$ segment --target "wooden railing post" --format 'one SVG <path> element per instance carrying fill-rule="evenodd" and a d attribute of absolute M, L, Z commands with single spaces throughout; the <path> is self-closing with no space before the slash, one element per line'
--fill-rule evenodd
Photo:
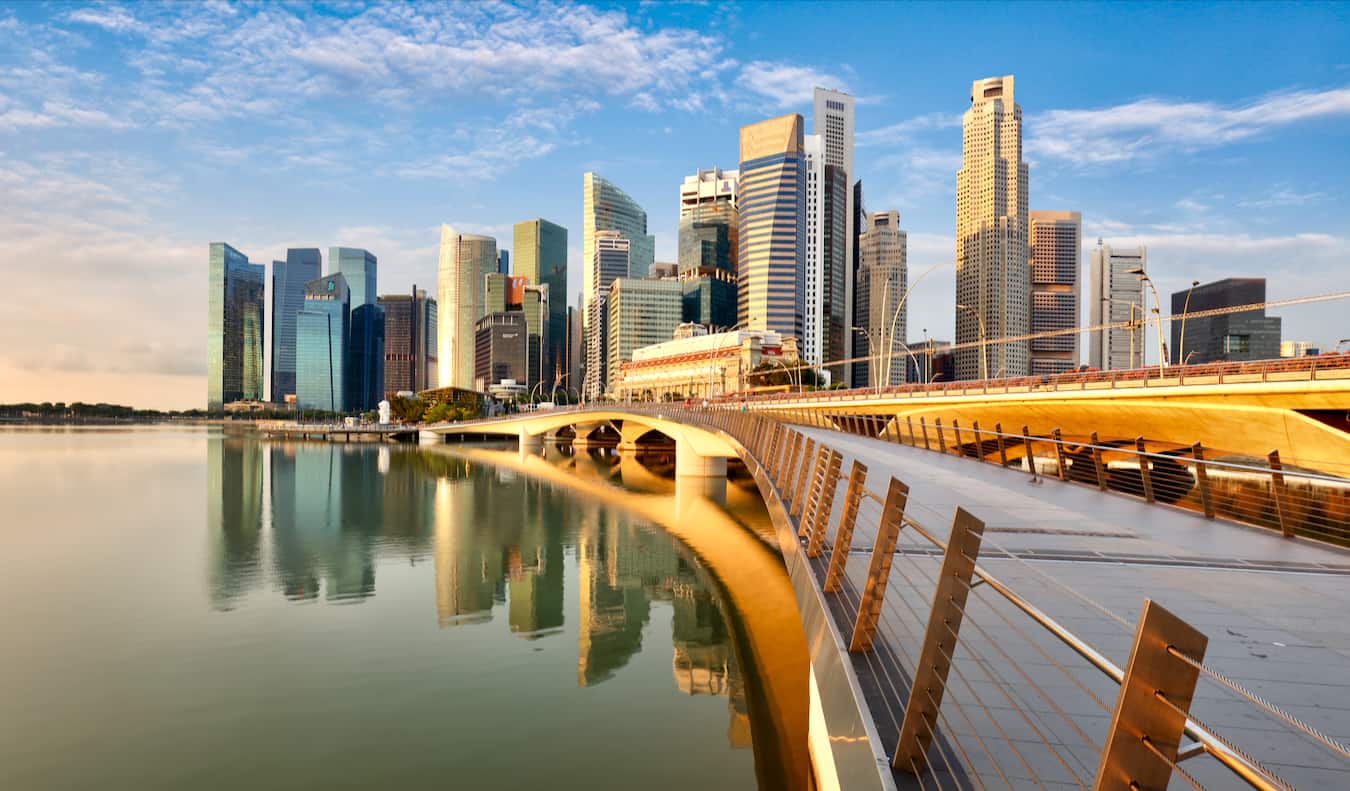
<path fill-rule="evenodd" d="M 822 444 L 818 447 L 816 460 L 813 466 L 812 476 L 807 495 L 798 526 L 798 537 L 802 538 L 807 536 L 815 518 L 815 514 L 819 509 L 820 502 L 823 491 L 827 468 L 834 452 Z"/>
<path fill-rule="evenodd" d="M 983 450 L 983 442 L 978 420 L 972 420 L 972 430 L 975 437 L 974 441 L 975 457 L 978 461 L 985 461 L 985 456 Z"/>
<path fill-rule="evenodd" d="M 940 418 L 935 418 L 935 427 L 937 434 L 939 449 L 941 453 L 946 453 L 946 447 L 944 434 Z"/>
<path fill-rule="evenodd" d="M 812 477 L 814 469 L 815 457 L 814 453 L 815 447 L 815 439 L 807 439 L 801 455 L 797 477 L 794 488 L 794 493 L 789 511 L 791 517 L 799 516 L 802 512 L 807 494 L 807 488 Z"/>
<path fill-rule="evenodd" d="M 1107 489 L 1105 470 L 1099 445 L 1098 435 L 1095 431 L 1090 434 L 1091 451 L 1093 458 L 1096 477 L 1098 486 L 1101 491 L 1106 491 Z"/>
<path fill-rule="evenodd" d="M 931 450 L 925 418 L 921 416 L 920 421 L 920 426 L 922 433 L 925 449 Z"/>
<path fill-rule="evenodd" d="M 1208 518 L 1214 518 L 1215 512 L 1212 501 L 1212 495 L 1208 481 L 1207 468 L 1204 458 L 1202 445 L 1199 441 L 1192 445 L 1192 455 L 1195 462 L 1197 485 L 1200 495 L 1204 515 Z"/>
<path fill-rule="evenodd" d="M 866 465 L 854 459 L 851 466 L 843 504 L 834 542 L 832 553 L 823 589 L 830 593 L 832 577 L 837 586 L 837 577 L 842 574 L 843 568 L 849 552 L 861 500 L 863 496 L 867 469 Z M 821 531 L 818 539 L 814 535 L 808 549 L 808 557 L 815 557 L 821 552 L 825 531 Z"/>
<path fill-rule="evenodd" d="M 1057 427 L 1052 430 L 1052 441 L 1053 439 L 1056 454 L 1058 478 L 1061 480 L 1067 480 L 1066 458 L 1063 443 L 1061 429 Z"/>
<path fill-rule="evenodd" d="M 1032 442 L 1030 435 L 1029 427 L 1025 424 L 1022 428 L 1025 458 L 1027 470 L 1034 478 L 1036 473 Z"/>
<path fill-rule="evenodd" d="M 984 530 L 984 523 L 958 506 L 943 557 L 929 619 L 900 729 L 900 736 L 892 763 L 894 768 L 918 774 L 927 766 L 927 753 L 938 725 L 938 716 L 953 658 Z"/>
<path fill-rule="evenodd" d="M 876 536 L 849 646 L 849 652 L 865 652 L 871 649 L 894 557 L 898 536 L 903 525 L 903 516 L 908 494 L 908 486 L 891 477 Z"/>
<path fill-rule="evenodd" d="M 1151 461 L 1146 454 L 1144 439 L 1141 436 L 1136 438 L 1136 446 L 1143 490 L 1146 501 L 1153 504 L 1155 500 L 1151 477 Z"/>
<path fill-rule="evenodd" d="M 775 485 L 780 492 L 784 491 L 790 479 L 791 474 L 795 469 L 794 461 L 800 446 L 802 435 L 793 429 L 789 434 L 789 438 L 786 445 L 786 450 L 783 456 L 779 474 L 776 476 Z"/>
<path fill-rule="evenodd" d="M 1272 490 L 1275 502 L 1277 516 L 1282 534 L 1287 538 L 1293 536 L 1292 522 L 1287 495 L 1287 490 L 1282 470 L 1282 465 L 1278 450 L 1274 449 L 1267 455 L 1271 472 Z"/>
<path fill-rule="evenodd" d="M 1207 637 L 1159 605 L 1146 598 L 1136 629 L 1132 648 L 1094 784 L 1094 791 L 1161 791 L 1169 786 L 1199 673 L 1194 663 L 1202 662 L 1207 646 Z"/>
<path fill-rule="evenodd" d="M 953 418 L 952 423 L 955 439 L 955 451 L 957 456 L 965 456 L 964 447 L 962 442 L 959 424 L 959 420 L 957 418 Z"/>
<path fill-rule="evenodd" d="M 1000 459 L 1000 466 L 1007 467 L 1008 462 L 1004 434 L 1001 426 L 1001 422 L 996 422 L 995 428 L 998 452 Z"/>
<path fill-rule="evenodd" d="M 809 528 L 808 557 L 818 556 L 822 548 L 837 489 L 842 458 L 838 452 L 831 450 L 823 472 L 822 486 L 817 498 L 816 506 L 812 513 L 812 523 Z"/>
<path fill-rule="evenodd" d="M 916 446 L 916 442 L 913 425 L 912 418 L 913 417 L 906 415 L 906 421 L 909 437 L 909 445 L 912 447 Z"/>

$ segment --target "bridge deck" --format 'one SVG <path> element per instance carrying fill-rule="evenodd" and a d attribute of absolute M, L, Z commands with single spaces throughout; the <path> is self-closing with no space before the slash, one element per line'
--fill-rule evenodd
<path fill-rule="evenodd" d="M 854 458 L 868 465 L 867 489 L 882 494 L 891 475 L 910 486 L 906 515 L 944 540 L 958 505 L 987 523 L 980 565 L 1121 667 L 1127 662 L 1136 617 L 1144 599 L 1151 597 L 1209 636 L 1207 665 L 1341 741 L 1350 739 L 1350 562 L 1350 552 L 1279 535 L 1050 479 L 1035 484 L 1027 473 L 838 432 L 807 428 L 802 431 L 843 453 L 843 468 L 826 546 L 833 542 L 849 466 Z M 987 588 L 976 586 L 967 605 L 935 750 L 926 784 L 1003 787 L 1043 783 L 1049 787 L 1091 784 L 1119 687 Z M 884 744 L 893 745 L 927 618 L 940 557 L 907 528 L 892 568 L 877 651 L 853 657 Z M 1350 766 L 1272 717 L 1202 678 L 1191 716 L 1225 735 L 1294 786 L 1350 787 Z M 864 500 L 846 567 L 847 589 L 833 604 L 841 631 L 847 636 L 865 579 L 879 514 L 876 504 Z M 1202 785 L 1229 787 L 1235 778 L 1210 760 L 1183 764 Z M 818 579 L 823 578 L 826 555 L 816 560 Z M 896 774 L 902 788 L 913 776 Z"/>

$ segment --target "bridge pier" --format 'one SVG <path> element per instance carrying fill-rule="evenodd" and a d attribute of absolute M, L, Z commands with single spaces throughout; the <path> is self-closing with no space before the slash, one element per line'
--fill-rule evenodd
<path fill-rule="evenodd" d="M 519 456 L 522 461 L 531 456 L 542 456 L 544 453 L 544 444 L 542 434 L 532 434 L 527 431 L 522 429 L 518 434 L 519 442 Z"/>

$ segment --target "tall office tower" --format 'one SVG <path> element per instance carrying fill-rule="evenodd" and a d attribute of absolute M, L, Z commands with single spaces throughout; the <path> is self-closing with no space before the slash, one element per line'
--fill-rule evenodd
<path fill-rule="evenodd" d="M 891 210 L 868 214 L 868 224 L 859 238 L 860 282 L 865 279 L 868 309 L 866 331 L 873 358 L 870 362 L 871 386 L 887 386 L 903 383 L 906 379 L 907 306 L 905 298 L 908 287 L 907 264 L 907 234 L 901 229 L 899 211 Z"/>
<path fill-rule="evenodd" d="M 547 284 L 537 285 L 527 284 L 524 289 L 522 311 L 525 315 L 527 324 L 527 344 L 528 372 L 527 385 L 532 388 L 537 384 L 543 383 L 542 389 L 548 389 L 555 382 L 552 370 L 547 366 L 546 355 L 551 340 L 549 323 L 550 297 L 550 290 Z"/>
<path fill-rule="evenodd" d="M 519 311 L 489 313 L 475 322 L 475 346 L 474 389 L 483 392 L 506 379 L 523 385 L 527 380 L 527 333 L 525 315 Z"/>
<path fill-rule="evenodd" d="M 343 273 L 333 273 L 312 281 L 306 285 L 302 310 L 297 314 L 296 327 L 297 379 L 296 383 L 297 409 L 342 412 L 353 409 L 346 400 L 350 392 L 349 375 L 350 355 L 349 351 L 351 291 Z"/>
<path fill-rule="evenodd" d="M 386 396 L 406 391 L 419 392 L 436 386 L 437 351 L 436 347 L 437 309 L 436 301 L 414 286 L 410 294 L 380 296 L 378 302 L 384 311 L 385 323 L 384 387 Z"/>
<path fill-rule="evenodd" d="M 546 384 L 551 385 L 566 374 L 567 301 L 570 285 L 568 275 L 568 231 L 564 227 L 540 218 L 514 224 L 513 254 L 515 271 L 536 286 L 547 285 L 550 293 L 547 341 L 542 360 Z"/>
<path fill-rule="evenodd" d="M 272 304 L 271 402 L 284 404 L 287 396 L 295 395 L 295 327 L 296 315 L 303 306 L 305 285 L 321 275 L 321 255 L 317 248 L 294 249 L 287 249 L 286 261 L 273 260 Z"/>
<path fill-rule="evenodd" d="M 438 262 L 437 303 L 441 315 L 438 324 L 438 383 L 440 387 L 474 388 L 474 323 L 483 315 L 485 276 L 497 271 L 497 241 L 492 237 L 458 233 L 448 225 L 442 225 Z"/>
<path fill-rule="evenodd" d="M 821 330 L 818 340 L 821 362 L 848 357 L 850 328 L 855 323 L 853 290 L 855 269 L 849 264 L 856 259 L 855 246 L 857 236 L 861 231 L 855 220 L 855 195 L 849 188 L 856 176 L 854 164 L 854 98 L 848 93 L 818 87 L 814 89 L 813 134 L 820 136 L 822 143 L 823 167 L 836 169 L 834 173 L 824 169 L 821 173 L 823 188 L 818 194 L 820 205 L 818 220 L 822 229 Z"/>
<path fill-rule="evenodd" d="M 647 277 L 654 260 L 655 239 L 647 231 L 647 214 L 641 206 L 617 186 L 591 172 L 586 172 L 583 177 L 583 262 L 590 262 L 594 254 L 597 233 L 601 231 L 617 231 L 630 242 L 630 268 L 625 277 Z M 595 284 L 583 277 L 583 287 L 588 299 L 595 294 Z"/>
<path fill-rule="evenodd" d="M 1078 277 L 1081 255 L 1081 213 L 1069 211 L 1028 211 L 1031 297 L 1031 333 L 1076 329 L 1079 325 L 1080 290 Z M 1030 342 L 1030 372 L 1034 375 L 1049 375 L 1073 370 L 1079 363 L 1079 332 L 1035 339 Z"/>
<path fill-rule="evenodd" d="M 1128 326 L 1107 330 L 1093 329 L 1089 335 L 1089 365 L 1100 370 L 1132 369 L 1144 366 L 1144 322 L 1147 318 L 1143 297 L 1145 288 L 1138 275 L 1128 273 L 1133 269 L 1147 270 L 1147 252 L 1144 246 L 1118 249 L 1099 241 L 1090 254 L 1089 325 L 1093 327 L 1124 322 Z"/>
<path fill-rule="evenodd" d="M 682 286 L 679 281 L 626 278 L 618 278 L 612 283 L 607 306 L 607 370 L 610 379 L 616 378 L 623 362 L 631 361 L 634 349 L 671 340 L 682 319 Z"/>
<path fill-rule="evenodd" d="M 1029 263 L 1027 251 L 1028 169 L 1022 158 L 1022 112 L 1014 97 L 1014 78 L 1010 75 L 974 81 L 971 91 L 971 106 L 963 116 L 963 164 L 957 175 L 956 246 L 956 303 L 956 333 L 956 343 L 971 345 L 957 350 L 956 369 L 958 379 L 972 379 L 987 376 L 1023 376 L 1029 373 L 1029 343 L 1024 340 L 985 345 L 990 340 L 1028 334 L 1030 326 Z"/>
<path fill-rule="evenodd" d="M 848 366 L 842 366 L 842 371 L 832 370 L 833 376 L 842 377 L 841 381 L 851 386 L 860 386 L 869 381 L 867 364 L 865 359 L 868 353 L 868 345 L 866 336 L 852 330 L 852 326 L 861 326 L 860 322 L 866 322 L 869 303 L 866 293 L 862 293 L 859 248 L 861 231 L 867 227 L 867 213 L 865 207 L 862 180 L 857 180 L 853 186 L 852 218 L 853 222 L 853 245 L 849 276 L 853 286 L 849 298 L 849 316 L 853 317 L 845 331 L 848 338 L 845 345 L 857 362 Z"/>
<path fill-rule="evenodd" d="M 520 311 L 522 307 L 527 279 L 522 276 L 507 276 L 494 272 L 484 276 L 484 300 L 481 308 L 484 315 L 495 312 Z"/>
<path fill-rule="evenodd" d="M 806 183 L 803 120 L 799 114 L 791 114 L 741 127 L 738 209 L 738 322 L 743 329 L 775 331 L 799 340 L 802 336 L 804 260 L 806 241 Z"/>
<path fill-rule="evenodd" d="M 738 215 L 736 200 L 738 172 L 714 168 L 698 170 L 694 175 L 685 177 L 680 190 L 677 275 L 683 286 L 683 319 L 712 327 L 729 328 L 737 322 L 737 295 Z"/>
<path fill-rule="evenodd" d="M 347 408 L 354 411 L 374 409 L 383 396 L 384 346 L 384 315 L 377 301 L 377 257 L 362 248 L 329 247 L 329 274 L 343 273 L 350 290 L 350 330 L 349 347 Z"/>
<path fill-rule="evenodd" d="M 1189 358 L 1192 364 L 1222 361 L 1247 361 L 1273 359 L 1281 356 L 1281 318 L 1266 315 L 1264 307 L 1253 310 L 1206 317 L 1191 317 L 1194 312 L 1257 304 L 1266 302 L 1266 280 L 1262 278 L 1229 278 L 1172 293 L 1170 310 L 1175 317 L 1171 322 L 1169 357 L 1171 364 L 1179 364 Z"/>
<path fill-rule="evenodd" d="M 260 264 L 251 264 L 245 255 L 225 243 L 211 243 L 209 247 L 208 278 L 208 409 L 218 410 L 228 403 L 241 400 L 261 400 L 263 396 L 265 277 L 265 267 Z"/>
<path fill-rule="evenodd" d="M 498 258 L 497 273 L 504 275 L 511 275 L 510 255 L 509 251 L 503 249 L 498 251 Z"/>
<path fill-rule="evenodd" d="M 582 321 L 583 311 L 579 308 L 569 306 L 567 323 L 566 360 L 564 367 L 564 380 L 560 383 L 565 394 L 570 387 L 573 392 L 579 392 L 577 385 L 583 379 L 584 361 Z"/>
<path fill-rule="evenodd" d="M 596 285 L 598 291 L 589 298 L 586 306 L 585 347 L 585 377 L 582 392 L 589 399 L 595 399 L 605 392 L 607 383 L 607 303 L 611 284 L 630 270 L 630 241 L 617 231 L 601 230 L 595 234 L 593 256 L 588 266 L 588 280 Z"/>
<path fill-rule="evenodd" d="M 805 135 L 807 174 L 807 237 L 805 264 L 802 349 L 805 360 L 813 366 L 849 357 L 850 345 L 846 344 L 847 336 L 846 318 L 850 313 L 846 298 L 851 271 L 849 256 L 853 246 L 849 231 L 847 175 L 842 167 L 826 164 L 824 135 Z"/>

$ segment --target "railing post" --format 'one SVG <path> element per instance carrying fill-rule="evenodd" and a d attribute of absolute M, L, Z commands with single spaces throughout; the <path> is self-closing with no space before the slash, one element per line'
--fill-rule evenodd
<path fill-rule="evenodd" d="M 1066 457 L 1064 451 L 1061 429 L 1057 427 L 1052 430 L 1052 441 L 1053 439 L 1056 454 L 1058 478 L 1062 481 L 1067 480 Z"/>
<path fill-rule="evenodd" d="M 815 459 L 814 451 L 815 447 L 815 439 L 807 439 L 798 465 L 799 469 L 794 487 L 795 492 L 789 510 L 789 516 L 796 517 L 802 513 L 808 486 L 813 474 Z"/>
<path fill-rule="evenodd" d="M 1001 426 L 1001 422 L 996 422 L 995 429 L 996 435 L 997 447 L 1000 458 L 1000 465 L 1006 468 L 1008 462 L 1004 434 Z"/>
<path fill-rule="evenodd" d="M 972 420 L 972 428 L 975 438 L 974 442 L 975 458 L 979 461 L 985 461 L 982 436 L 979 426 L 978 420 Z"/>
<path fill-rule="evenodd" d="M 922 772 L 927 763 L 927 753 L 937 727 L 937 720 L 963 617 L 972 577 L 981 545 L 984 523 L 958 506 L 943 557 L 929 619 L 900 729 L 900 736 L 892 763 L 895 768 L 916 773 Z"/>
<path fill-rule="evenodd" d="M 794 461 L 801 442 L 802 436 L 799 432 L 793 430 L 789 432 L 789 437 L 783 457 L 780 471 L 775 480 L 775 487 L 784 492 L 786 486 L 790 479 L 791 473 L 795 470 Z"/>
<path fill-rule="evenodd" d="M 953 418 L 952 425 L 955 436 L 955 451 L 958 456 L 965 456 L 959 426 L 959 421 L 957 418 Z"/>
<path fill-rule="evenodd" d="M 1159 605 L 1146 598 L 1136 629 L 1133 644 L 1097 773 L 1093 791 L 1162 790 L 1169 786 L 1199 673 L 1194 663 L 1202 662 L 1207 646 L 1207 637 Z"/>
<path fill-rule="evenodd" d="M 936 428 L 939 450 L 942 454 L 946 452 L 946 448 L 944 434 L 940 418 L 935 418 L 935 428 Z"/>
<path fill-rule="evenodd" d="M 834 452 L 822 444 L 817 451 L 816 461 L 813 466 L 812 476 L 807 496 L 798 525 L 798 538 L 806 537 L 818 511 L 823 491 L 827 468 Z"/>
<path fill-rule="evenodd" d="M 1155 498 L 1151 478 L 1151 461 L 1146 454 L 1145 445 L 1143 436 L 1136 437 L 1136 447 L 1138 455 L 1139 466 L 1144 494 L 1146 501 L 1150 503 L 1155 503 Z"/>
<path fill-rule="evenodd" d="M 1022 428 L 1023 435 L 1024 451 L 1027 470 L 1034 478 L 1036 473 L 1032 442 L 1030 435 L 1029 427 L 1025 424 Z"/>
<path fill-rule="evenodd" d="M 1212 495 L 1208 481 L 1207 468 L 1204 460 L 1203 449 L 1199 441 L 1192 445 L 1192 455 L 1195 462 L 1196 470 L 1197 486 L 1199 490 L 1204 515 L 1208 518 L 1214 518 L 1215 513 L 1212 501 Z"/>
<path fill-rule="evenodd" d="M 817 498 L 817 504 L 812 513 L 812 523 L 809 530 L 808 557 L 817 557 L 822 549 L 839 479 L 842 455 L 832 449 L 823 473 L 822 488 Z"/>
<path fill-rule="evenodd" d="M 908 415 L 906 417 L 906 421 L 909 437 L 909 445 L 914 448 L 917 444 L 914 432 L 912 417 Z"/>
<path fill-rule="evenodd" d="M 1282 470 L 1282 465 L 1278 450 L 1274 449 L 1268 455 L 1269 464 L 1271 472 L 1272 489 L 1276 507 L 1276 511 L 1281 531 L 1285 538 L 1293 536 L 1291 518 L 1287 496 L 1287 490 Z"/>
<path fill-rule="evenodd" d="M 894 557 L 898 536 L 903 524 L 903 516 L 909 490 L 907 486 L 896 479 L 891 477 L 877 532 L 850 642 L 849 652 L 865 652 L 871 649 Z"/>
<path fill-rule="evenodd" d="M 920 421 L 920 427 L 921 427 L 925 450 L 931 450 L 925 418 L 921 416 Z"/>
<path fill-rule="evenodd" d="M 1106 491 L 1107 489 L 1105 470 L 1099 445 L 1098 435 L 1095 431 L 1090 434 L 1091 449 L 1094 463 L 1094 467 L 1098 486 L 1101 491 Z"/>
<path fill-rule="evenodd" d="M 829 565 L 824 586 L 826 593 L 831 590 L 831 578 L 842 574 L 844 563 L 848 555 L 867 473 L 866 465 L 854 459 L 851 466 Z M 816 557 L 820 553 L 824 538 L 823 529 L 818 536 L 813 536 L 808 549 L 808 557 Z"/>

